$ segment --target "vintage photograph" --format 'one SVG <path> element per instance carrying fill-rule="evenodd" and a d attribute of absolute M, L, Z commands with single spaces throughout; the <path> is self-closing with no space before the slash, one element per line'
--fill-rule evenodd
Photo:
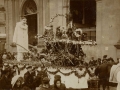
<path fill-rule="evenodd" d="M 0 90 L 120 90 L 120 0 L 0 0 Z"/>

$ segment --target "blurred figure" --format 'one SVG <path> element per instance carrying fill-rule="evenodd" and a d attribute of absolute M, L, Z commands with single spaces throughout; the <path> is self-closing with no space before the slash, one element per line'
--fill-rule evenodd
<path fill-rule="evenodd" d="M 32 72 L 32 66 L 28 66 L 27 69 L 27 71 L 24 75 L 24 86 L 31 88 L 30 89 L 34 90 L 33 82 L 34 78 L 34 76 Z"/>
<path fill-rule="evenodd" d="M 119 63 L 116 65 L 114 65 L 111 67 L 110 74 L 109 82 L 116 83 L 118 83 L 117 88 L 117 90 L 120 90 L 120 60 L 119 58 Z"/>
<path fill-rule="evenodd" d="M 8 70 L 4 70 L 3 73 L 3 75 L 0 81 L 0 90 L 10 90 L 12 88 L 11 81 L 9 77 L 10 71 Z"/>
<path fill-rule="evenodd" d="M 44 77 L 43 80 L 43 84 L 36 88 L 36 90 L 51 90 L 50 83 L 49 85 L 50 79 L 46 77 Z"/>
<path fill-rule="evenodd" d="M 55 75 L 54 78 L 54 85 L 52 85 L 52 90 L 66 90 L 66 88 L 65 84 L 61 83 L 61 76 L 59 75 Z"/>
<path fill-rule="evenodd" d="M 20 75 L 20 71 L 18 65 L 13 65 L 13 71 L 17 72 L 16 73 L 16 75 Z"/>
<path fill-rule="evenodd" d="M 12 90 L 21 90 L 22 89 L 23 79 L 20 75 L 18 75 L 14 77 L 11 82 L 12 86 Z"/>

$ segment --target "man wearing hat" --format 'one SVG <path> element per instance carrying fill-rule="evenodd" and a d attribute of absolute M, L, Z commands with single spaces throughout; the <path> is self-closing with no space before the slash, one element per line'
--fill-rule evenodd
<path fill-rule="evenodd" d="M 24 75 L 24 85 L 30 88 L 30 89 L 34 89 L 33 84 L 34 79 L 34 75 L 32 73 L 32 66 L 29 66 L 25 69 L 27 69 L 27 71 Z"/>

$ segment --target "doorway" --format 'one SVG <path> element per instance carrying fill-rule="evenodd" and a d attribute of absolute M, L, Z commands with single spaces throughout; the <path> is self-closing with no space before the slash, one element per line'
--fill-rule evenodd
<path fill-rule="evenodd" d="M 37 39 L 35 37 L 37 34 L 37 14 L 30 14 L 32 15 L 27 15 L 26 18 L 27 18 L 28 30 L 28 38 L 29 44 L 33 45 L 34 46 L 38 45 L 37 44 Z"/>

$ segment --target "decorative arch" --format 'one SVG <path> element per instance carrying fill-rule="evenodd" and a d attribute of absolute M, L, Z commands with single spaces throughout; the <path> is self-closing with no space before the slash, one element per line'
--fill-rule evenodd
<path fill-rule="evenodd" d="M 21 13 L 22 17 L 24 15 L 34 14 L 37 13 L 37 5 L 35 1 L 33 0 L 25 0 L 21 6 Z"/>

